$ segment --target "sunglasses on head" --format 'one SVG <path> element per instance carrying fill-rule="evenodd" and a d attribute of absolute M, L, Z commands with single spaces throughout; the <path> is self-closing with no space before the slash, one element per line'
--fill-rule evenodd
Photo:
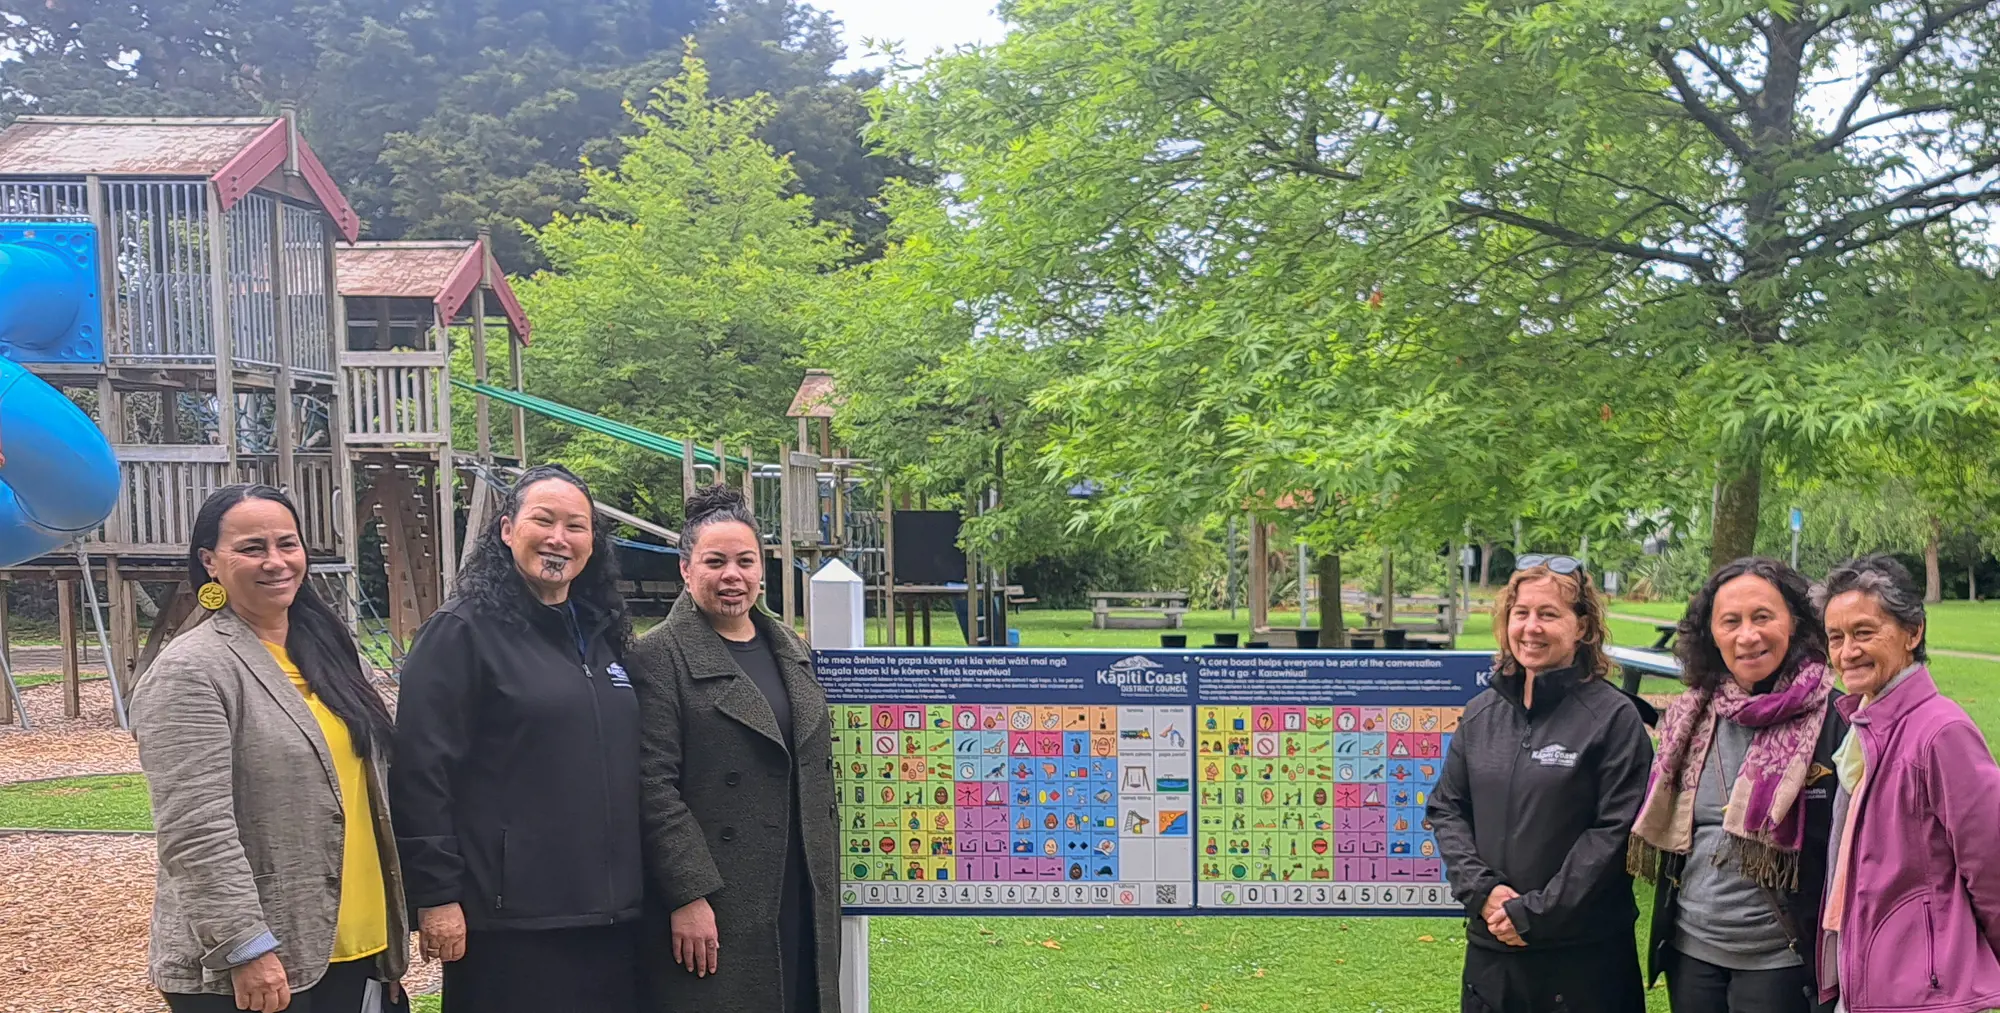
<path fill-rule="evenodd" d="M 1553 573 L 1560 575 L 1569 575 L 1584 569 L 1584 562 L 1570 556 L 1555 554 L 1527 554 L 1516 558 L 1514 570 L 1518 572 L 1538 567 L 1544 567 Z"/>

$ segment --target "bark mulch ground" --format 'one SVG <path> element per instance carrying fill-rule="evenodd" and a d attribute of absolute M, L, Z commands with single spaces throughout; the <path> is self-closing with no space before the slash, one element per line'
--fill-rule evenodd
<path fill-rule="evenodd" d="M 19 834 L 0 836 L 0 958 L 0 1013 L 164 1013 L 166 1006 L 146 980 L 147 940 L 156 871 L 154 841 L 148 836 Z M 414 993 L 425 994 L 439 989 L 439 967 L 417 962 L 403 983 Z"/>
<path fill-rule="evenodd" d="M 150 836 L 28 833 L 0 835 L 0 1013 L 164 1013 L 166 1006 L 146 981 L 147 940 L 156 869 L 154 842 Z M 108 683 L 98 680 L 81 684 L 81 716 L 73 719 L 62 717 L 62 686 L 53 683 L 24 690 L 22 696 L 35 729 L 24 733 L 17 724 L 0 727 L 0 784 L 36 779 L 139 771 L 137 750 L 130 733 L 116 727 Z M 404 981 L 413 994 L 435 992 L 439 986 L 439 967 L 418 962 Z"/>
<path fill-rule="evenodd" d="M 129 732 L 119 729 L 114 719 L 109 683 L 101 679 L 80 684 L 81 714 L 75 719 L 63 717 L 63 687 L 59 684 L 45 684 L 22 691 L 22 698 L 34 730 L 24 732 L 17 723 L 0 728 L 0 784 L 46 778 L 136 772 L 140 769 L 136 745 Z"/>

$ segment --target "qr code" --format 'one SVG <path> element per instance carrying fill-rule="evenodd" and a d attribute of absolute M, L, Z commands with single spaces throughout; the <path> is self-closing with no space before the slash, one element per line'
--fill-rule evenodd
<path fill-rule="evenodd" d="M 1156 903 L 1161 905 L 1178 906 L 1178 884 L 1156 884 Z"/>

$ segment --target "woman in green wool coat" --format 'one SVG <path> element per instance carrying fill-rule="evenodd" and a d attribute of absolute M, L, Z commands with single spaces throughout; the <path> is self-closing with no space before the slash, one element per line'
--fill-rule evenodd
<path fill-rule="evenodd" d="M 763 586 L 763 548 L 756 522 L 740 493 L 718 485 L 691 497 L 680 545 L 685 590 L 664 622 L 641 639 L 632 658 L 642 722 L 642 817 L 649 892 L 647 963 L 654 1008 L 664 1013 L 838 1013 L 840 952 L 836 812 L 829 711 L 806 647 L 791 630 L 755 607 Z"/>

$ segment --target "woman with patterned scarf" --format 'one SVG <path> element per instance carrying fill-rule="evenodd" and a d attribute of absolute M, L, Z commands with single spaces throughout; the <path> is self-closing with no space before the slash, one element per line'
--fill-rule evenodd
<path fill-rule="evenodd" d="M 1677 649 L 1688 691 L 1676 698 L 1661 721 L 1661 739 L 1646 800 L 1634 825 L 1631 870 L 1657 883 L 1649 980 L 1666 975 L 1673 1013 L 1808 1013 L 1816 1010 L 1813 957 L 1833 799 L 1833 755 L 1847 727 L 1833 706 L 1834 681 L 1826 663 L 1826 637 L 1811 606 L 1809 582 L 1782 562 L 1746 557 L 1720 568 L 1696 594 L 1679 626 Z"/>

